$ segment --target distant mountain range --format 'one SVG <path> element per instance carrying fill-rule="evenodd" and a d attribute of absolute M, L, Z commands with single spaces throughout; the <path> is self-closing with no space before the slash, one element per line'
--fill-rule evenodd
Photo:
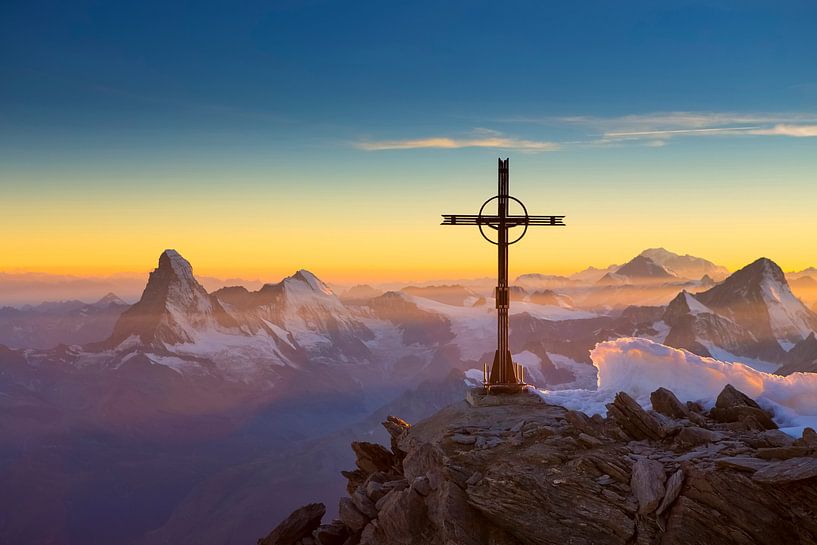
<path fill-rule="evenodd" d="M 207 545 L 228 534 L 248 543 L 264 533 L 269 523 L 332 481 L 326 497 L 335 497 L 342 481 L 336 470 L 350 437 L 371 433 L 383 411 L 399 405 L 401 412 L 421 418 L 462 395 L 463 374 L 491 360 L 495 341 L 495 308 L 490 288 L 457 284 L 415 285 L 389 291 L 363 285 L 343 291 L 340 296 L 314 274 L 302 269 L 278 282 L 253 286 L 223 286 L 209 292 L 194 274 L 191 264 L 175 250 L 163 251 L 136 304 L 128 305 L 111 293 L 94 304 L 71 301 L 0 310 L 0 483 L 0 510 L 12 524 L 0 525 L 0 543 L 109 543 Z M 555 389 L 590 387 L 597 381 L 588 353 L 601 341 L 636 335 L 725 361 L 741 361 L 761 369 L 780 372 L 817 371 L 817 316 L 794 295 L 778 265 L 764 257 L 730 275 L 709 261 L 652 248 L 621 266 L 564 277 L 531 274 L 518 277 L 512 290 L 510 346 L 532 383 Z M 240 529 L 219 527 L 207 517 L 226 509 L 242 521 Z M 30 486 L 37 479 L 50 483 L 47 488 Z"/>
<path fill-rule="evenodd" d="M 20 308 L 8 307 L 0 307 L 0 344 L 13 348 L 50 348 L 63 344 L 87 344 L 110 336 L 116 321 L 129 305 L 113 293 L 109 293 L 96 302 L 91 304 L 76 300 L 52 303 L 46 302 L 35 306 L 27 305 Z"/>

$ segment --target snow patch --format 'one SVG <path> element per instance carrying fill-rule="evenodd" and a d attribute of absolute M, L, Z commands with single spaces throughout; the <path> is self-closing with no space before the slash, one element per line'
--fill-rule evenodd
<path fill-rule="evenodd" d="M 699 301 L 688 292 L 685 290 L 681 293 L 683 293 L 687 305 L 691 314 L 695 315 L 707 313 L 711 314 L 715 314 L 713 311 Z"/>

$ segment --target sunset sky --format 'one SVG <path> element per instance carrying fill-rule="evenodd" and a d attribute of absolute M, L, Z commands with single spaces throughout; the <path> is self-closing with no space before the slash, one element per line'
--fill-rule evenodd
<path fill-rule="evenodd" d="M 192 262 L 197 273 L 211 276 L 276 279 L 304 267 L 331 281 L 474 277 L 495 273 L 494 251 L 473 228 L 439 227 L 441 213 L 474 213 L 496 190 L 496 158 L 511 157 L 510 188 L 535 214 L 565 214 L 568 228 L 536 228 L 511 251 L 511 275 L 532 272 L 566 273 L 622 261 L 651 246 L 698 255 L 734 269 L 765 255 L 789 271 L 817 264 L 817 3 L 813 2 L 343 2 L 88 2 L 84 5 L 31 0 L 4 4 L 0 27 L 0 271 L 100 275 L 150 270 L 164 248 L 175 248 Z"/>

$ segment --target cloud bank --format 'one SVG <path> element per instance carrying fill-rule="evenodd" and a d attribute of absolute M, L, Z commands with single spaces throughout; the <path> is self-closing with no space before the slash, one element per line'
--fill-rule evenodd
<path fill-rule="evenodd" d="M 646 408 L 650 407 L 649 394 L 660 387 L 669 388 L 682 401 L 699 401 L 710 408 L 725 384 L 731 384 L 774 412 L 774 420 L 787 432 L 798 436 L 804 427 L 817 425 L 817 374 L 797 373 L 785 377 L 758 371 L 740 363 L 728 363 L 709 358 L 703 358 L 685 351 L 669 347 L 642 338 L 623 338 L 599 343 L 591 353 L 593 364 L 598 370 L 598 390 L 538 391 L 546 401 L 591 414 L 606 414 L 605 404 L 611 402 L 618 391 L 625 391 Z"/>

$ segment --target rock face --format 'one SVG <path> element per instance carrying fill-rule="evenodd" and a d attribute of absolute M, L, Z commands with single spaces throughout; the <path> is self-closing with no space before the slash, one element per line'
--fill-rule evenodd
<path fill-rule="evenodd" d="M 295 511 L 283 521 L 265 538 L 258 540 L 258 545 L 294 545 L 300 542 L 305 538 L 310 537 L 319 526 L 322 518 L 325 513 L 325 506 L 319 503 L 315 503 L 302 507 Z"/>
<path fill-rule="evenodd" d="M 777 430 L 762 430 L 754 413 L 737 414 L 737 420 L 718 421 L 694 404 L 683 405 L 669 390 L 661 389 L 653 394 L 653 404 L 661 413 L 644 410 L 628 394 L 620 393 L 608 407 L 609 418 L 594 417 L 541 402 L 538 397 L 515 396 L 504 403 L 500 396 L 491 403 L 456 403 L 413 427 L 391 416 L 384 425 L 392 437 L 392 451 L 356 444 L 357 469 L 349 474 L 349 497 L 340 500 L 340 519 L 314 529 L 311 536 L 304 536 L 297 544 L 392 545 L 465 545 L 662 544 L 748 544 L 817 543 L 817 435 L 809 428 L 797 441 Z M 746 407 L 762 411 L 754 401 L 730 386 L 720 395 L 722 408 Z M 266 539 L 264 545 L 291 543 Z"/>

